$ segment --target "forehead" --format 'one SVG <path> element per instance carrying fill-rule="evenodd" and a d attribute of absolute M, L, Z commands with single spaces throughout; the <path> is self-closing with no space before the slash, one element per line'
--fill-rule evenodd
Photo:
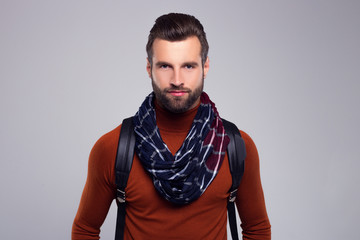
<path fill-rule="evenodd" d="M 153 44 L 153 61 L 201 61 L 201 45 L 199 39 L 195 36 L 193 37 L 189 37 L 184 40 L 178 41 L 169 41 L 157 38 Z"/>

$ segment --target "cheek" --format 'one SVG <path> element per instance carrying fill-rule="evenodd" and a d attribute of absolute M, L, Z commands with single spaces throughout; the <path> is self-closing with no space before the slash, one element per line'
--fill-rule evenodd
<path fill-rule="evenodd" d="M 201 70 L 199 71 L 197 71 L 185 73 L 185 77 L 187 80 L 187 84 L 193 86 L 198 86 L 202 81 L 203 75 Z"/>
<path fill-rule="evenodd" d="M 157 84 L 157 85 L 161 87 L 166 86 L 168 85 L 171 79 L 171 71 L 153 71 L 152 75 L 153 79 Z"/>

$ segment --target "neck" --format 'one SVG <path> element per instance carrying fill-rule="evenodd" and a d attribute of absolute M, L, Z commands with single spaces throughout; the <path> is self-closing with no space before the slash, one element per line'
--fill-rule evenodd
<path fill-rule="evenodd" d="M 155 98 L 155 104 L 156 118 L 156 122 L 159 128 L 159 129 L 167 131 L 178 132 L 187 132 L 189 131 L 191 127 L 199 106 L 200 106 L 200 102 L 199 101 L 198 105 L 191 109 L 183 113 L 174 113 L 162 108 L 157 102 Z"/>

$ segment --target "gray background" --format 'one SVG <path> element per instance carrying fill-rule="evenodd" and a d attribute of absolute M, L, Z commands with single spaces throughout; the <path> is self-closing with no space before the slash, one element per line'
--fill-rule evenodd
<path fill-rule="evenodd" d="M 134 1 L 98 1 L 0 0 L 0 100 L 1 115 L 0 124 L 0 225 L 1 239 L 69 239 L 72 224 L 86 178 L 88 155 L 94 143 L 100 136 L 116 127 L 122 119 L 135 113 L 146 95 L 152 90 L 145 69 L 145 48 L 148 32 L 159 15 L 170 12 L 185 12 L 197 16 L 205 27 L 210 45 L 210 71 L 205 83 L 205 89 L 216 104 L 222 117 L 230 119 L 252 136 L 259 149 L 263 186 L 274 239 L 284 240 L 323 239 L 358 239 L 360 226 L 359 159 L 360 85 L 359 81 L 360 57 L 360 2 L 348 0 L 340 1 L 309 0 L 305 1 L 281 0 L 265 1 Z M 102 239 L 114 239 L 115 204 L 113 204 L 101 233 Z"/>

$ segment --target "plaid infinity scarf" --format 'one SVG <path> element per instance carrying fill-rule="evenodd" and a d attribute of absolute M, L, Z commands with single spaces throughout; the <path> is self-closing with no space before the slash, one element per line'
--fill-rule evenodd
<path fill-rule="evenodd" d="M 156 117 L 153 102 L 155 93 L 151 93 L 142 104 L 134 118 L 136 141 L 135 150 L 139 157 L 144 167 L 152 177 L 154 185 L 158 192 L 166 199 L 171 202 L 178 204 L 187 204 L 199 198 L 210 184 L 215 177 L 222 163 L 229 140 L 226 134 L 221 120 L 213 102 L 211 102 L 207 94 L 204 91 L 201 96 L 201 103 L 188 134 L 181 147 L 174 156 L 163 141 L 156 123 Z"/>

